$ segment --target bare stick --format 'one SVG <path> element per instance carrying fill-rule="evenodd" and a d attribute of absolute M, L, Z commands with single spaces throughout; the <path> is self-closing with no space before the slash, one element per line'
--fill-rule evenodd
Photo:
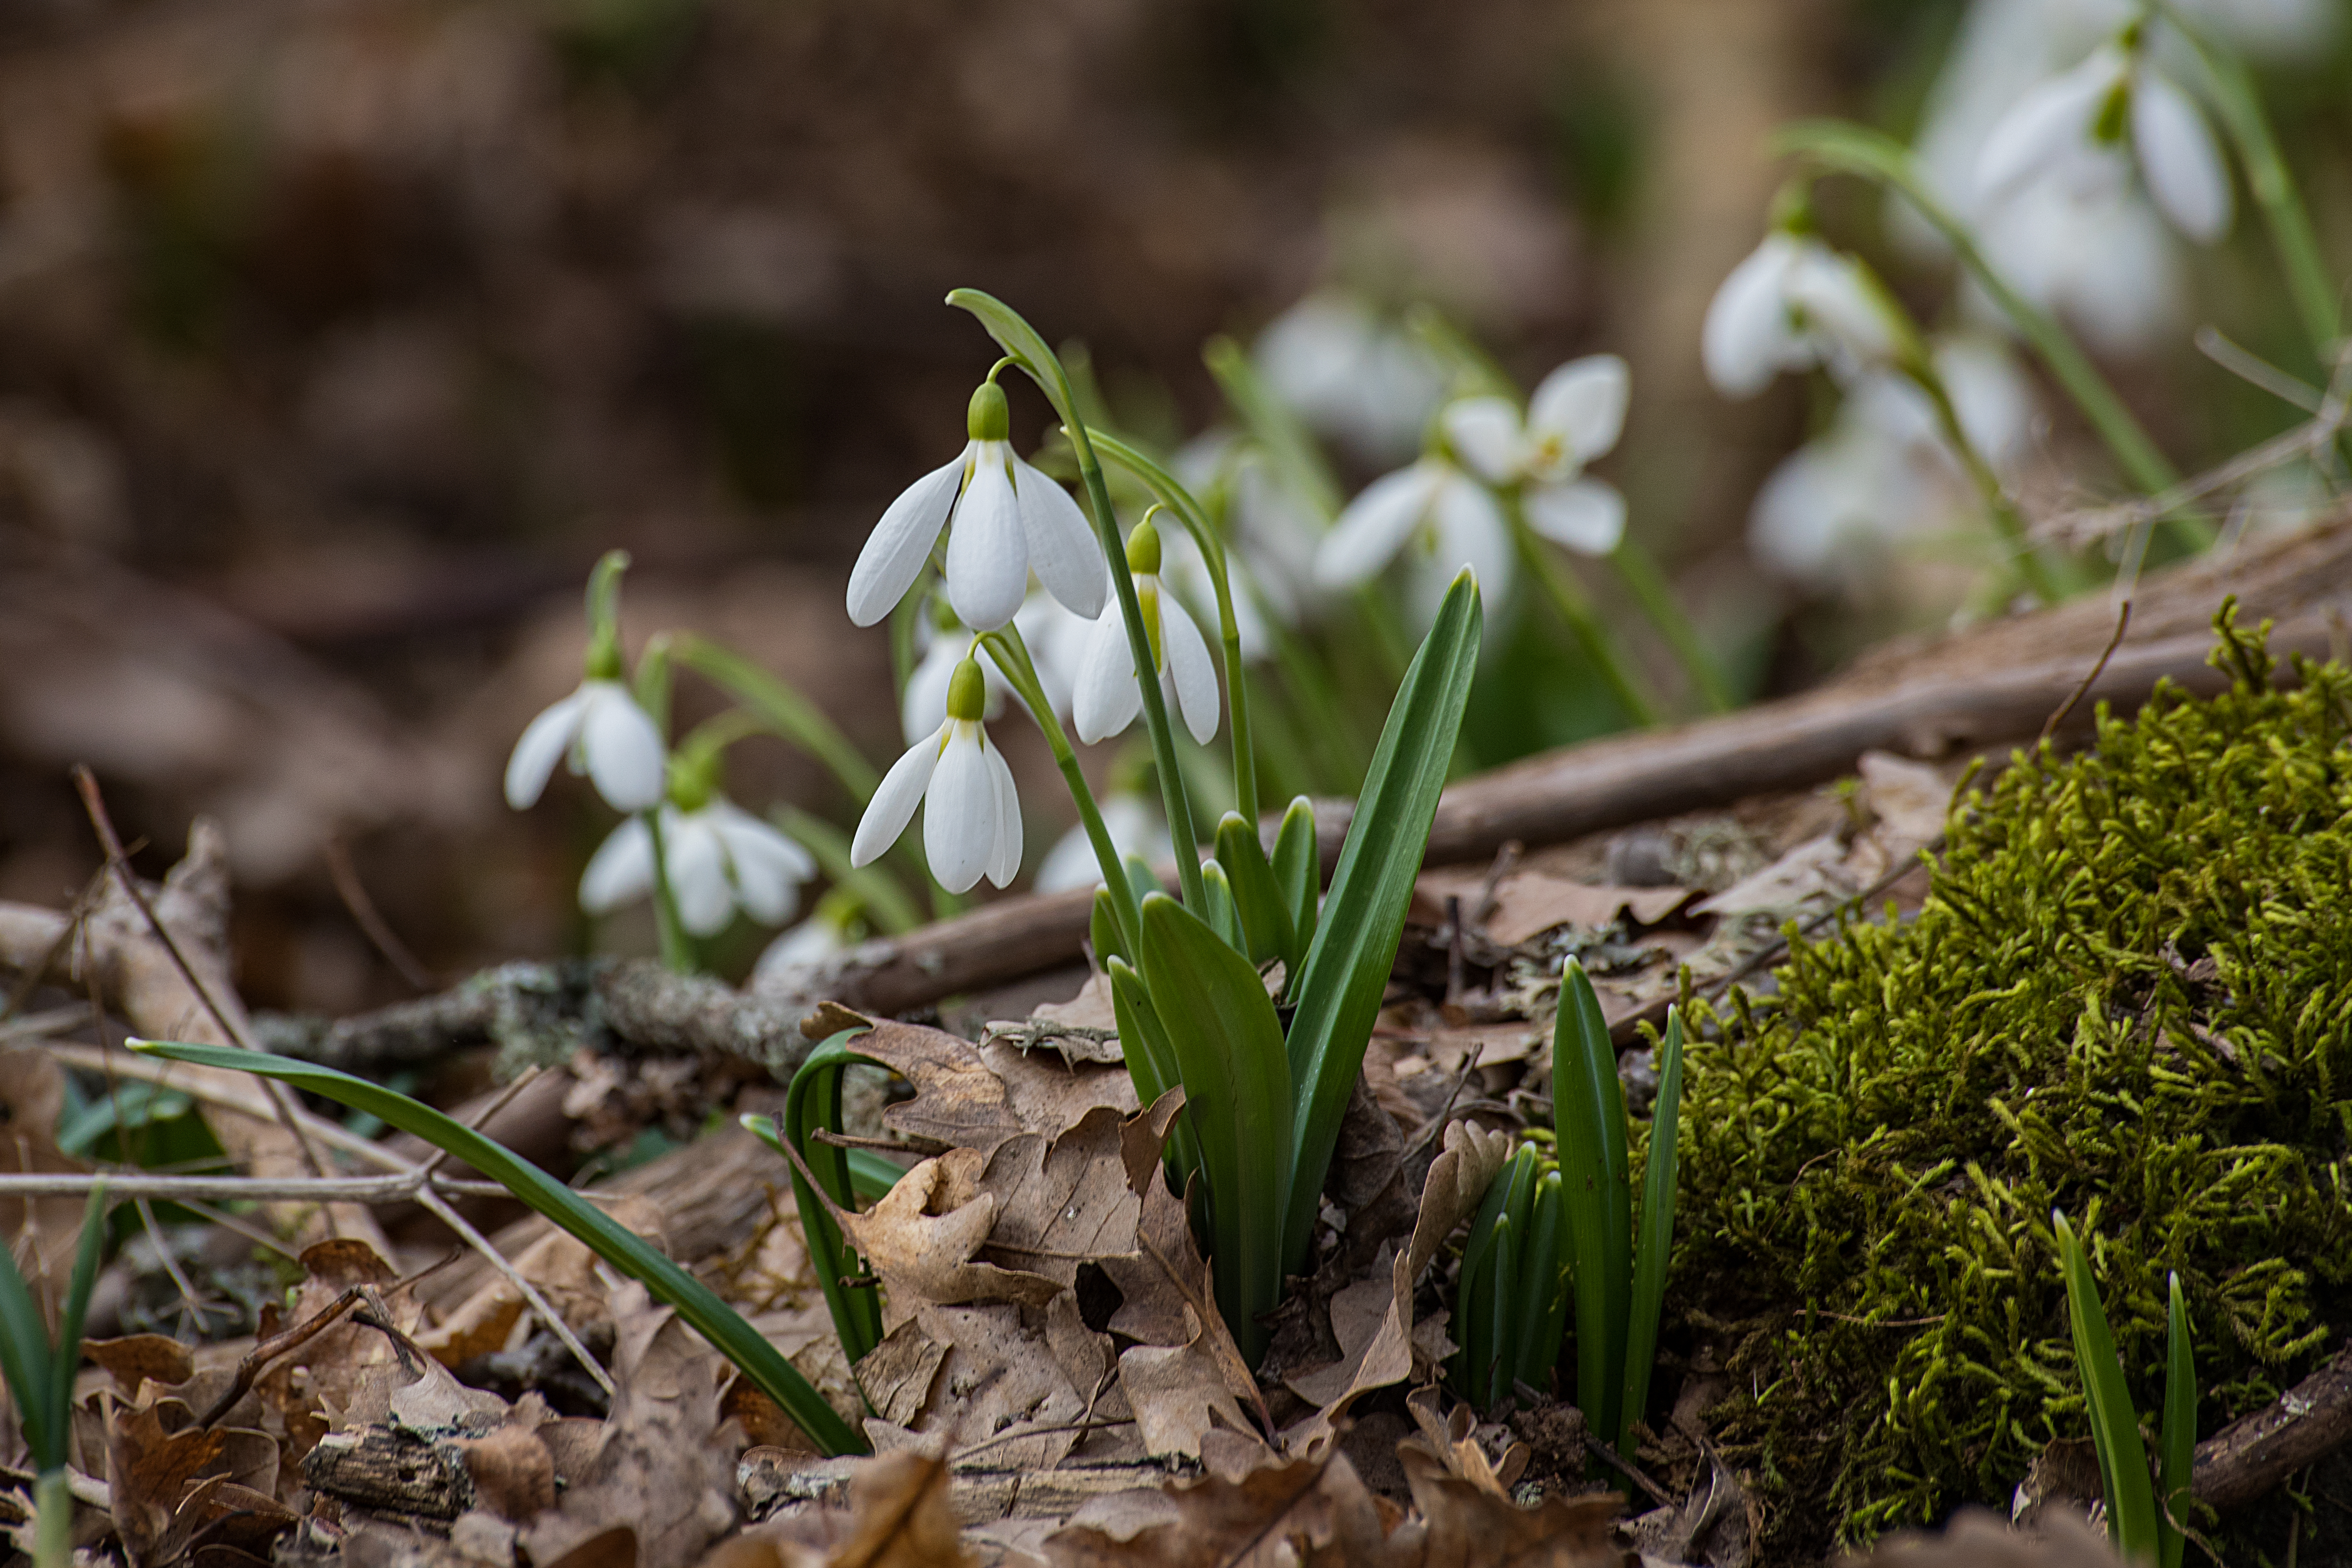
<path fill-rule="evenodd" d="M 278 1178 L 217 1175 L 155 1174 L 136 1172 L 0 1173 L 0 1197 L 80 1196 L 102 1184 L 110 1196 L 181 1202 L 192 1199 L 217 1202 L 257 1201 L 387 1203 L 408 1201 L 430 1188 L 458 1196 L 511 1196 L 508 1189 L 493 1181 L 464 1182 L 442 1178 L 430 1179 L 420 1168 L 407 1172 L 372 1177 Z"/>
<path fill-rule="evenodd" d="M 339 837 L 330 837 L 323 847 L 323 857 L 337 891 L 354 921 L 379 952 L 414 990 L 423 994 L 436 989 L 436 980 L 383 919 L 357 874 L 347 849 Z"/>
<path fill-rule="evenodd" d="M 617 1396 L 613 1380 L 547 1299 L 481 1234 L 440 1197 L 434 1185 L 427 1184 L 416 1194 L 416 1202 L 449 1227 L 478 1253 L 520 1292 L 530 1308 L 554 1334 L 610 1399 Z"/>
<path fill-rule="evenodd" d="M 132 1056 L 101 1047 L 72 1042 L 52 1042 L 44 1048 L 62 1064 L 179 1089 L 198 1100 L 266 1121 L 271 1114 L 269 1103 L 257 1092 L 247 1092 L 218 1081 L 189 1081 L 178 1069 L 181 1064 Z M 350 1132 L 348 1129 L 298 1109 L 295 1116 L 321 1143 L 347 1152 L 384 1170 L 405 1173 L 415 1169 L 415 1163 L 390 1149 Z"/>
<path fill-rule="evenodd" d="M 543 1069 L 539 1064 L 531 1064 L 466 1123 L 473 1131 L 479 1131 L 527 1086 L 541 1075 Z M 446 1149 L 437 1149 L 421 1168 L 428 1174 L 438 1170 L 450 1156 Z"/>

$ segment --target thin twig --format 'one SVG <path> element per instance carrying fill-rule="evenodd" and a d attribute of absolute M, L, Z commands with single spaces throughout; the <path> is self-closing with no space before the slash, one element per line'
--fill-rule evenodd
<path fill-rule="evenodd" d="M 344 1202 L 386 1204 L 411 1200 L 429 1189 L 457 1196 L 511 1196 L 509 1190 L 498 1183 L 457 1181 L 415 1170 L 372 1177 L 277 1178 L 218 1175 L 155 1174 L 142 1172 L 0 1173 L 0 1198 L 82 1196 L 102 1184 L 110 1196 L 182 1202 L 192 1198 L 217 1202 Z"/>
<path fill-rule="evenodd" d="M 151 1200 L 144 1196 L 133 1196 L 131 1200 L 146 1235 L 155 1250 L 161 1266 L 173 1284 L 191 1321 L 191 1331 L 200 1339 L 205 1334 L 208 1314 L 199 1298 L 194 1286 L 173 1254 L 171 1246 L 154 1217 Z"/>
<path fill-rule="evenodd" d="M 531 1064 L 466 1123 L 473 1131 L 479 1131 L 527 1086 L 541 1075 L 543 1068 L 538 1064 Z M 450 1156 L 447 1149 L 437 1149 L 421 1168 L 428 1173 L 437 1171 Z"/>
<path fill-rule="evenodd" d="M 363 1287 L 348 1288 L 331 1302 L 292 1327 L 255 1345 L 239 1362 L 232 1382 L 195 1422 L 196 1430 L 208 1429 L 223 1417 L 252 1387 L 264 1365 L 301 1347 L 364 1300 Z"/>
<path fill-rule="evenodd" d="M 94 908 L 108 873 L 103 867 L 84 887 L 67 913 L 67 921 L 40 961 L 23 970 L 0 1012 L 0 1017 L 12 1017 L 25 1006 L 46 976 L 52 972 L 69 947 L 90 910 Z"/>
<path fill-rule="evenodd" d="M 475 1249 L 520 1292 L 528 1305 L 603 1390 L 609 1400 L 618 1395 L 611 1377 L 537 1287 L 528 1280 L 485 1237 L 440 1197 L 434 1185 L 427 1183 L 417 1194 L 416 1201 Z"/>
<path fill-rule="evenodd" d="M 229 1042 L 247 1051 L 256 1048 L 241 1026 L 233 1020 L 198 973 L 141 889 L 107 811 L 93 773 L 84 764 L 73 769 L 74 780 L 115 880 L 166 951 L 184 979 Z M 313 1175 L 324 1177 L 326 1168 L 314 1144 L 297 1121 L 291 1100 L 276 1082 L 264 1079 L 261 1088 L 283 1130 L 292 1138 Z"/>
<path fill-rule="evenodd" d="M 2044 724 L 2036 741 L 2036 749 L 2048 741 L 2078 704 L 2104 671 L 2126 635 L 2133 602 L 2127 597 L 2120 601 L 2115 631 L 2094 665 L 2060 707 L 2053 711 Z"/>
<path fill-rule="evenodd" d="M 0 1025 L 0 1045 L 10 1045 L 20 1041 L 42 1039 L 79 1026 L 91 1017 L 89 1006 L 86 1003 L 75 1003 L 20 1017 L 12 1016 Z"/>
<path fill-rule="evenodd" d="M 379 952 L 413 989 L 422 994 L 437 990 L 437 982 L 384 920 L 363 886 L 340 837 L 329 837 L 321 851 L 333 883 L 349 913 Z"/>
<path fill-rule="evenodd" d="M 1672 1507 L 1676 1506 L 1676 1500 L 1635 1466 L 1617 1454 L 1613 1447 L 1599 1439 L 1588 1431 L 1585 1439 L 1588 1453 L 1601 1459 L 1633 1481 L 1662 1506 Z"/>

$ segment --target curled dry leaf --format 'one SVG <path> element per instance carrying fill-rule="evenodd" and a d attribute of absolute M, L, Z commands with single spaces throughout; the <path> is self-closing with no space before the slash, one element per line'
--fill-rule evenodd
<path fill-rule="evenodd" d="M 165 1408 L 152 1404 L 136 1407 L 115 1406 L 107 1413 L 107 1452 L 111 1509 L 121 1541 L 137 1568 L 170 1568 L 184 1560 L 194 1535 L 226 1514 L 238 1512 L 271 1522 L 261 1542 L 292 1526 L 296 1517 L 275 1500 L 279 1458 L 277 1442 L 260 1431 L 226 1428 L 167 1427 Z M 175 1418 L 185 1421 L 184 1410 L 174 1404 Z"/>
<path fill-rule="evenodd" d="M 1388 1540 L 1386 1555 L 1365 1560 L 1378 1568 L 1479 1568 L 1507 1563 L 1517 1568 L 1634 1568 L 1639 1556 L 1615 1544 L 1613 1524 L 1622 1500 L 1613 1492 L 1570 1500 L 1548 1498 L 1535 1509 L 1522 1509 L 1485 1485 L 1456 1475 L 1445 1461 L 1418 1441 L 1407 1440 L 1398 1449 L 1419 1516 L 1399 1527 Z"/>
<path fill-rule="evenodd" d="M 999 1196 L 981 1184 L 989 1161 L 975 1149 L 959 1148 L 912 1167 L 869 1211 L 842 1215 L 843 1228 L 882 1281 L 892 1328 L 910 1318 L 919 1304 L 943 1305 L 998 1301 L 1041 1306 L 1064 1288 L 1045 1275 L 1007 1269 L 974 1257 L 989 1242 L 1000 1208 Z"/>
<path fill-rule="evenodd" d="M 852 1474 L 848 1509 L 818 1506 L 753 1528 L 720 1544 L 703 1560 L 701 1568 L 968 1568 L 973 1560 L 964 1547 L 950 1500 L 949 1468 L 942 1456 L 909 1449 L 859 1462 Z"/>

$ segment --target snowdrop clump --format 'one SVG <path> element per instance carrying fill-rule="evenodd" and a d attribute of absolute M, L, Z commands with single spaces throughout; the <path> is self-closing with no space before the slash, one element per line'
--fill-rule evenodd
<path fill-rule="evenodd" d="M 682 926 L 693 936 L 707 938 L 724 931 L 738 909 L 761 925 L 782 925 L 798 908 L 800 888 L 817 874 L 816 864 L 805 849 L 773 826 L 712 793 L 698 805 L 665 802 L 658 814 L 667 869 Z M 642 815 L 621 823 L 590 859 L 578 889 L 583 910 L 599 916 L 655 894 L 656 868 L 652 830 Z"/>

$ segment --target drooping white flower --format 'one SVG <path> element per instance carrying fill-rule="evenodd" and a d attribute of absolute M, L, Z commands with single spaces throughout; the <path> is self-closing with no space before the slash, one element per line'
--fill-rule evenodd
<path fill-rule="evenodd" d="M 1126 551 L 1160 684 L 1196 741 L 1205 745 L 1218 732 L 1220 699 L 1214 664 L 1200 630 L 1181 601 L 1161 584 L 1161 549 L 1158 531 L 1149 516 L 1134 529 Z M 1121 608 L 1114 603 L 1094 623 L 1073 696 L 1073 717 L 1080 739 L 1088 744 L 1126 730 L 1142 710 L 1143 698 Z"/>
<path fill-rule="evenodd" d="M 851 861 L 856 868 L 869 864 L 898 840 L 920 804 L 924 808 L 924 845 L 933 876 L 949 892 L 965 892 L 985 874 L 995 887 L 1008 886 L 1021 867 L 1022 826 L 1014 781 L 1003 754 L 989 741 L 983 722 L 985 680 L 977 663 L 967 657 L 956 669 L 948 692 L 947 715 L 936 732 L 919 741 L 889 769 L 869 802 L 852 842 Z"/>
<path fill-rule="evenodd" d="M 888 615 L 919 577 L 944 526 L 948 531 L 945 574 L 949 599 L 961 620 L 976 630 L 992 630 L 1011 620 L 1025 597 L 1032 570 L 1049 592 L 1076 612 L 1090 617 L 1100 610 L 1107 584 L 1099 549 L 1082 510 L 1058 484 L 1014 454 L 1009 443 L 1009 408 L 1003 389 L 989 381 L 974 392 L 968 417 L 969 443 L 957 458 L 916 480 L 888 508 L 862 549 L 845 594 L 849 618 L 860 626 L 874 625 Z"/>
<path fill-rule="evenodd" d="M 1975 168 L 1979 196 L 1994 207 L 2030 185 L 2052 181 L 2077 197 L 2095 197 L 2126 182 L 2134 165 L 2159 211 L 2183 234 L 2204 244 L 2218 240 L 2230 226 L 2234 198 L 2227 171 L 2206 120 L 2184 89 L 2149 62 L 2141 29 L 2133 27 L 2123 41 L 2105 43 L 2071 69 L 2043 81 L 2021 96 L 1987 133 Z"/>
<path fill-rule="evenodd" d="M 830 899 L 822 902 L 816 912 L 775 938 L 761 954 L 746 987 L 757 994 L 800 998 L 807 996 L 835 957 L 848 949 L 848 938 L 839 920 L 824 906 Z"/>
<path fill-rule="evenodd" d="M 1343 589 L 1370 579 L 1402 553 L 1408 563 L 1408 601 L 1417 621 L 1424 626 L 1433 621 L 1448 585 L 1463 565 L 1469 565 L 1495 604 L 1507 596 L 1514 564 L 1512 539 L 1498 503 L 1487 489 L 1445 457 L 1433 454 L 1371 483 L 1348 505 L 1317 552 L 1316 580 L 1327 588 Z"/>
<path fill-rule="evenodd" d="M 1465 465 L 1492 485 L 1524 485 L 1521 500 L 1529 525 L 1545 537 L 1585 554 L 1604 555 L 1614 550 L 1622 538 L 1626 512 L 1622 495 L 1604 482 L 1581 477 L 1585 464 L 1612 448 L 1621 436 L 1630 391 L 1628 368 L 1621 357 L 1606 354 L 1585 357 L 1556 368 L 1538 387 L 1524 418 L 1511 399 L 1494 395 L 1454 401 L 1440 416 L 1446 435 Z"/>
<path fill-rule="evenodd" d="M 715 795 L 691 810 L 666 801 L 658 813 L 665 864 L 682 926 L 695 936 L 709 937 L 725 929 L 738 907 L 761 924 L 780 925 L 797 908 L 800 886 L 815 876 L 818 868 L 807 851 L 776 828 Z M 599 916 L 651 894 L 656 882 L 652 837 L 642 816 L 620 824 L 591 858 L 578 892 L 583 911 Z"/>
<path fill-rule="evenodd" d="M 520 811 L 536 804 L 561 757 L 574 774 L 586 773 L 610 806 L 629 814 L 650 808 L 662 799 L 665 784 L 665 747 L 654 721 L 618 679 L 593 677 L 533 719 L 515 745 L 505 773 L 505 794 L 509 805 Z"/>
<path fill-rule="evenodd" d="M 1844 382 L 1892 359 L 1897 346 L 1897 327 L 1876 283 L 1855 258 L 1832 250 L 1814 237 L 1776 229 L 1727 277 L 1712 300 L 1703 327 L 1702 355 L 1708 380 L 1725 395 L 1741 399 L 1759 393 L 1780 374 L 1823 366 Z"/>
<path fill-rule="evenodd" d="M 1129 791 L 1113 790 L 1101 799 L 1098 811 L 1116 851 L 1123 858 L 1139 857 L 1150 864 L 1173 859 L 1172 841 L 1156 803 Z M 1091 840 L 1082 822 L 1066 832 L 1049 850 L 1034 878 L 1035 891 L 1046 893 L 1102 885 L 1102 873 Z"/>
<path fill-rule="evenodd" d="M 1381 321 L 1369 306 L 1351 294 L 1334 290 L 1309 294 L 1268 325 L 1257 341 L 1254 355 L 1259 374 L 1272 392 L 1317 430 L 1354 446 L 1369 457 L 1386 458 L 1409 449 L 1444 392 L 1444 373 L 1428 350 Z"/>

